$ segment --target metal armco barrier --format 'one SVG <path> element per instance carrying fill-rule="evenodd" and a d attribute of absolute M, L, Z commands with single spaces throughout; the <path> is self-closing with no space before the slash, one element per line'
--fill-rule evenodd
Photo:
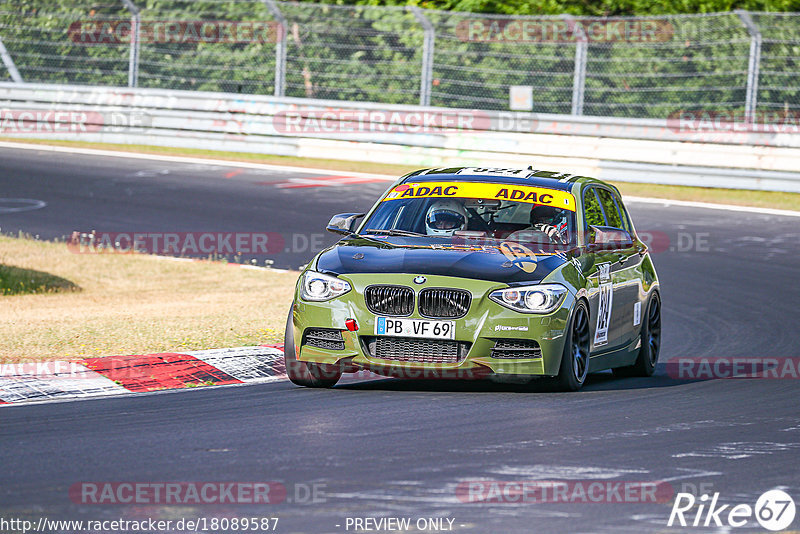
<path fill-rule="evenodd" d="M 666 120 L 609 118 L 344 102 L 253 95 L 148 89 L 4 83 L 0 83 L 0 136 L 42 138 L 179 147 L 428 166 L 483 165 L 504 167 L 532 165 L 612 180 L 651 183 L 800 192 L 800 134 L 789 131 L 746 131 L 724 127 L 702 131 L 682 131 L 680 124 Z"/>

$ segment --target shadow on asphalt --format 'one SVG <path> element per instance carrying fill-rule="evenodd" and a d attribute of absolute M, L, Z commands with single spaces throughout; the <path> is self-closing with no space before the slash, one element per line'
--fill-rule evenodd
<path fill-rule="evenodd" d="M 334 389 L 370 391 L 380 390 L 385 391 L 466 392 L 542 393 L 560 392 L 552 381 L 547 379 L 533 379 L 526 383 L 499 383 L 490 379 L 472 380 L 430 379 L 426 380 L 416 379 L 389 378 L 348 383 L 346 376 Z M 672 378 L 666 375 L 664 365 L 660 364 L 655 375 L 650 377 L 617 378 L 609 371 L 590 374 L 584 386 L 578 393 L 597 391 L 629 390 L 677 387 L 693 382 L 699 382 L 704 380 L 688 380 Z"/>

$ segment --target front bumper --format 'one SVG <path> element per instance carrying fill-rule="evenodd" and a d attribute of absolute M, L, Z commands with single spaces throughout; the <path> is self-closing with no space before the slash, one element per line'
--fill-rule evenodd
<path fill-rule="evenodd" d="M 419 376 L 468 377 L 488 374 L 554 376 L 558 373 L 564 345 L 564 334 L 575 299 L 568 291 L 559 308 L 547 315 L 520 313 L 501 306 L 488 298 L 489 292 L 508 286 L 499 283 L 452 277 L 426 275 L 428 281 L 420 286 L 413 283 L 416 273 L 406 274 L 363 274 L 340 276 L 351 284 L 352 290 L 343 296 L 324 302 L 305 302 L 296 293 L 292 316 L 294 339 L 298 359 L 302 361 L 329 364 L 342 364 L 347 371 L 369 370 L 387 375 L 412 377 Z M 368 310 L 364 298 L 364 291 L 367 286 L 376 284 L 399 285 L 411 288 L 417 293 L 427 287 L 467 289 L 473 296 L 467 316 L 455 320 L 455 341 L 469 343 L 469 348 L 463 360 L 453 363 L 432 363 L 379 358 L 369 352 L 365 341 L 375 337 L 376 315 Z M 492 356 L 492 350 L 498 340 L 535 340 L 539 345 L 542 357 L 528 358 L 497 358 Z M 310 328 L 336 329 L 341 331 L 344 350 L 332 350 L 302 344 L 304 332 Z M 359 331 L 349 332 L 345 325 L 346 319 L 356 319 Z M 416 306 L 408 318 L 422 319 Z"/>

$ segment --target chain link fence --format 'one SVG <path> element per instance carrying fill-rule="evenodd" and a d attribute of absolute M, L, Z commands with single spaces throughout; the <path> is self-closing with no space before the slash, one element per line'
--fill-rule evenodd
<path fill-rule="evenodd" d="M 750 115 L 769 111 L 777 116 L 800 115 L 800 14 L 742 12 L 636 18 L 517 17 L 424 10 L 413 7 L 344 6 L 268 0 L 113 0 L 62 2 L 58 0 L 7 0 L 0 5 L 0 80 L 8 81 L 181 89 L 339 100 L 497 110 L 517 109 L 545 113 L 603 116 L 664 118 L 677 111 L 691 109 L 716 110 Z"/>

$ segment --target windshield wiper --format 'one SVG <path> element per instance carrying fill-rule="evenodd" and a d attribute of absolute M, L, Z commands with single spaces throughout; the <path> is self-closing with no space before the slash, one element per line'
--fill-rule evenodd
<path fill-rule="evenodd" d="M 427 235 L 415 232 L 397 229 L 366 229 L 361 232 L 361 234 L 373 234 L 394 236 L 417 237 L 424 237 Z"/>

